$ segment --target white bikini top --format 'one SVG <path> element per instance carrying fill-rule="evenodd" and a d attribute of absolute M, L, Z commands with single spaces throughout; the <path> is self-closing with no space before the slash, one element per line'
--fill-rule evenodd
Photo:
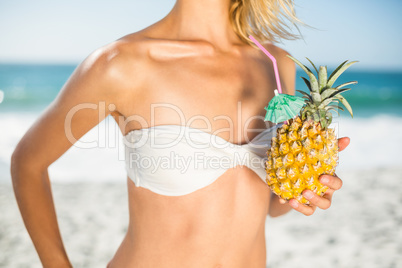
<path fill-rule="evenodd" d="M 208 133 L 200 129 L 177 125 L 160 125 L 131 131 L 122 137 L 125 145 L 125 165 L 128 176 L 137 187 L 143 187 L 161 195 L 174 196 L 185 195 L 207 186 L 212 183 L 228 169 L 243 164 L 252 170 L 265 182 L 266 174 L 265 167 L 266 151 L 270 146 L 272 136 L 276 133 L 277 126 L 262 131 L 247 144 L 239 145 L 229 142 L 219 136 Z"/>

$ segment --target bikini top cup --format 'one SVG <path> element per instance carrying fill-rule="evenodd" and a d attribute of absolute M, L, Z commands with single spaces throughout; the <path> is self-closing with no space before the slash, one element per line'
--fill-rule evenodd
<path fill-rule="evenodd" d="M 279 125 L 262 131 L 247 144 L 239 145 L 231 143 L 220 137 L 206 132 L 200 129 L 177 125 L 161 125 L 132 131 L 122 137 L 125 145 L 125 167 L 129 177 L 137 187 L 143 187 L 155 193 L 170 196 L 178 196 L 188 194 L 211 184 L 228 169 L 240 165 L 246 166 L 252 170 L 265 182 L 266 174 L 265 170 L 266 150 L 270 147 L 271 139 L 275 134 Z"/>

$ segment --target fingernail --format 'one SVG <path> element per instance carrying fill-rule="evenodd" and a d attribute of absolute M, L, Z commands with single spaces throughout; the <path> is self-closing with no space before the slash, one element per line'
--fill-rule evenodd
<path fill-rule="evenodd" d="M 298 206 L 298 202 L 295 200 L 289 202 L 290 204 L 293 208 L 297 208 Z"/>
<path fill-rule="evenodd" d="M 308 199 L 311 199 L 313 197 L 313 193 L 310 191 L 305 191 L 303 194 L 304 197 Z"/>
<path fill-rule="evenodd" d="M 329 182 L 329 178 L 326 177 L 322 177 L 320 180 L 321 183 L 325 184 Z"/>

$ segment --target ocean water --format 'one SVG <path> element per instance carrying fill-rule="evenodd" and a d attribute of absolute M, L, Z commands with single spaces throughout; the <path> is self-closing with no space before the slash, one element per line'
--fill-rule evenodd
<path fill-rule="evenodd" d="M 340 154 L 340 169 L 348 169 L 399 166 L 402 162 L 399 157 L 399 153 L 402 149 L 402 143 L 398 141 L 402 136 L 402 72 L 360 71 L 354 71 L 352 66 L 337 81 L 335 85 L 354 80 L 358 80 L 358 84 L 349 86 L 353 89 L 343 94 L 347 99 L 353 108 L 354 114 L 353 120 L 347 112 L 341 112 L 341 116 L 336 120 L 339 126 L 339 136 L 350 136 L 352 141 L 346 152 Z M 9 167 L 11 153 L 18 141 L 43 111 L 55 97 L 75 69 L 76 65 L 38 65 L 0 64 L 0 88 L 4 93 L 4 99 L 0 106 L 0 181 L 10 180 Z M 49 168 L 51 180 L 64 181 L 84 180 L 95 181 L 125 180 L 124 162 L 121 157 L 123 148 L 120 142 L 121 135 L 114 120 L 109 117 L 81 138 L 82 142 L 97 140 L 99 146 L 91 149 L 78 148 L 73 146 Z M 307 76 L 300 69 L 297 73 L 296 89 L 307 90 L 300 76 Z"/>
<path fill-rule="evenodd" d="M 3 103 L 0 106 L 0 113 L 12 111 L 16 112 L 27 111 L 42 111 L 55 97 L 74 70 L 77 65 L 32 65 L 10 64 L 0 64 L 0 90 L 4 91 L 5 95 Z M 352 66 L 343 74 L 338 79 L 335 85 L 356 80 L 358 84 L 349 86 L 351 90 L 343 94 L 347 99 L 353 108 L 356 117 L 367 117 L 379 114 L 389 114 L 398 116 L 402 116 L 402 72 L 359 71 L 354 71 Z M 307 89 L 300 76 L 308 77 L 304 72 L 297 70 L 296 89 L 307 91 Z"/>

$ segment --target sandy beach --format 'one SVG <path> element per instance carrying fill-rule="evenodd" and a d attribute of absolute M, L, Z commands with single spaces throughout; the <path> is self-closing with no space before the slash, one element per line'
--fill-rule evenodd
<path fill-rule="evenodd" d="M 266 228 L 267 246 L 267 268 L 284 267 L 371 267 L 375 268 L 402 267 L 402 193 L 402 168 L 378 168 L 373 170 L 359 171 L 338 171 L 344 182 L 343 188 L 335 194 L 332 207 L 325 211 L 319 210 L 312 216 L 308 217 L 293 211 L 284 216 L 276 218 L 267 218 Z M 104 267 L 116 251 L 125 233 L 128 221 L 127 195 L 126 184 L 122 181 L 117 182 L 83 183 L 73 182 L 68 183 L 52 182 L 52 188 L 56 209 L 64 243 L 71 261 L 75 267 Z M 2 182 L 0 186 L 0 209 L 1 213 L 0 234 L 0 267 L 15 268 L 42 267 L 22 222 L 10 183 Z"/>
<path fill-rule="evenodd" d="M 267 251 L 267 267 L 272 268 L 336 267 L 347 268 L 362 267 L 385 268 L 402 267 L 402 168 L 399 155 L 402 150 L 402 143 L 398 142 L 402 134 L 402 117 L 378 115 L 374 117 L 349 120 L 342 120 L 339 125 L 339 136 L 351 136 L 351 143 L 345 152 L 341 152 L 337 173 L 344 183 L 343 188 L 335 193 L 331 208 L 327 210 L 317 210 L 313 216 L 308 217 L 294 211 L 277 218 L 267 218 L 266 225 Z M 68 255 L 75 268 L 104 268 L 117 250 L 125 234 L 128 222 L 127 192 L 124 161 L 118 157 L 122 152 L 121 147 L 117 142 L 120 138 L 110 120 L 106 120 L 82 137 L 82 141 L 99 140 L 101 145 L 105 141 L 113 141 L 116 146 L 106 143 L 109 146 L 88 149 L 73 147 L 64 155 L 49 167 L 49 175 L 60 228 Z M 11 131 L 0 132 L 0 235 L 0 268 L 35 268 L 41 265 L 29 236 L 23 224 L 12 189 L 9 168 L 9 161 L 12 151 L 19 139 L 37 116 L 16 115 L 11 113 L 0 118 L 0 124 Z M 105 135 L 99 135 L 101 129 L 108 130 Z M 389 125 L 393 125 L 393 131 L 389 131 Z"/>

